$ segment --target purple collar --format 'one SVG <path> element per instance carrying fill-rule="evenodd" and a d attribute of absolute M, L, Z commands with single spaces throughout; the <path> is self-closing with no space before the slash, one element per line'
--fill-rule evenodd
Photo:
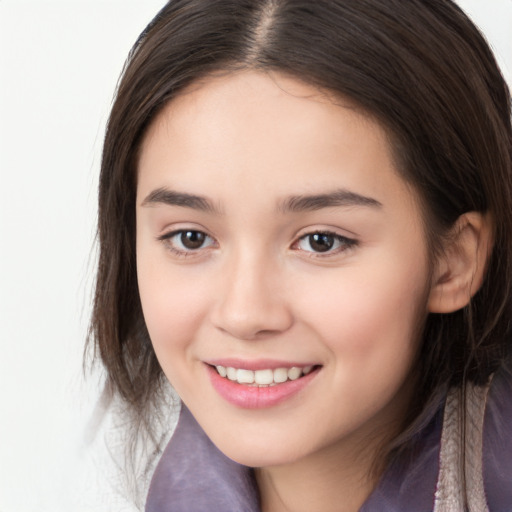
<path fill-rule="evenodd" d="M 146 512 L 203 512 L 207 510 L 234 512 L 259 512 L 259 496 L 252 470 L 229 459 L 218 450 L 204 433 L 186 407 L 183 405 L 178 425 L 157 466 L 151 482 L 146 505 Z M 361 508 L 359 512 L 432 512 L 434 504 L 434 497 L 439 467 L 439 456 L 442 425 L 442 410 L 440 409 L 422 432 L 416 447 L 414 456 L 409 463 L 393 463 L 385 473 L 380 482 Z M 494 380 L 489 396 L 485 415 L 484 434 L 484 477 L 487 500 L 490 512 L 504 512 L 512 510 L 512 379 L 508 373 L 502 371 Z"/>
<path fill-rule="evenodd" d="M 146 505 L 146 512 L 204 512 L 209 510 L 216 511 L 259 512 L 259 499 L 256 484 L 251 469 L 234 462 L 219 451 L 206 435 L 186 407 L 182 405 L 180 416 L 177 427 L 158 464 L 151 482 Z"/>

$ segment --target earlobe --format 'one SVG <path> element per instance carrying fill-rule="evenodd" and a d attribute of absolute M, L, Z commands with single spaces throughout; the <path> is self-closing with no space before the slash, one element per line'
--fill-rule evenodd
<path fill-rule="evenodd" d="M 428 311 L 434 313 L 449 313 L 460 309 L 467 305 L 474 294 L 479 290 L 484 278 L 488 259 L 492 249 L 492 224 L 489 215 L 476 212 L 468 212 L 458 218 L 440 256 L 437 260 L 428 303 Z"/>

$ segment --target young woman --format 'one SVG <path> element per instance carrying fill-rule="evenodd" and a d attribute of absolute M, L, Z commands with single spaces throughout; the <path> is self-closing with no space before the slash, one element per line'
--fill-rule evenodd
<path fill-rule="evenodd" d="M 503 511 L 512 509 L 512 386 L 509 374 L 512 285 L 512 140 L 510 94 L 485 40 L 451 0 L 317 0 L 173 0 L 162 9 L 134 46 L 119 86 L 105 138 L 99 197 L 100 256 L 92 331 L 113 392 L 120 394 L 140 422 L 150 428 L 166 377 L 183 401 L 179 424 L 154 473 L 146 506 L 148 512 L 221 510 L 232 511 Z"/>

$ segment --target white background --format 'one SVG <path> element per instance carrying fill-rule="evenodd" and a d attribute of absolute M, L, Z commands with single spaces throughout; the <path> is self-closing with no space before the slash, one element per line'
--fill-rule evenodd
<path fill-rule="evenodd" d="M 72 512 L 129 510 L 123 504 L 105 496 L 97 463 L 92 462 L 84 431 L 98 394 L 98 375 L 83 382 L 81 363 L 90 307 L 95 255 L 93 247 L 97 179 L 104 126 L 117 79 L 128 51 L 138 35 L 164 2 L 160 0 L 91 0 L 87 1 L 65 0 L 0 0 L 0 438 L 0 512 Z M 460 4 L 469 12 L 484 31 L 498 54 L 508 79 L 512 83 L 512 0 L 461 0 Z"/>

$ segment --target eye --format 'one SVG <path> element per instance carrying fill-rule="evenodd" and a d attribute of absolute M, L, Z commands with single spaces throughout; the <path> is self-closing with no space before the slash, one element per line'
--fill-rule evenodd
<path fill-rule="evenodd" d="M 331 232 L 316 232 L 314 233 L 310 233 L 301 237 L 296 244 L 297 248 L 305 252 L 318 253 L 322 254 L 323 253 L 336 254 L 357 245 L 357 241 Z"/>
<path fill-rule="evenodd" d="M 168 248 L 179 255 L 186 255 L 209 247 L 215 244 L 214 239 L 203 232 L 198 230 L 189 230 L 185 229 L 183 230 L 179 230 L 160 236 L 159 240 L 163 241 Z"/>

